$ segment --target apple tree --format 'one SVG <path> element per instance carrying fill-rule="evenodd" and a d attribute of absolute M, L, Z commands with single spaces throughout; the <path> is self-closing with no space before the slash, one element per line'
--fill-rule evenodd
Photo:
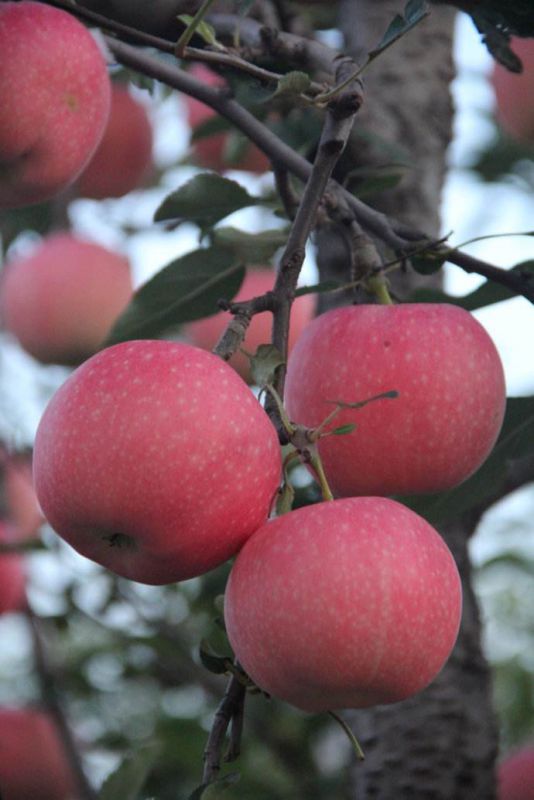
<path fill-rule="evenodd" d="M 0 230 L 5 264 L 0 281 L 0 308 L 5 346 L 1 435 L 0 612 L 27 646 L 0 661 L 0 735 L 12 744 L 0 758 L 0 796 L 15 800 L 42 790 L 44 800 L 124 800 L 225 797 L 284 798 L 496 798 L 500 729 L 503 750 L 534 734 L 531 673 L 523 661 L 496 669 L 498 720 L 469 545 L 486 511 L 533 480 L 533 397 L 506 397 L 498 349 L 470 312 L 514 298 L 534 302 L 532 261 L 506 268 L 468 253 L 441 232 L 441 201 L 452 141 L 453 28 L 459 14 L 468 15 L 506 81 L 519 74 L 534 32 L 534 13 L 529 2 L 389 0 L 159 0 L 153 3 L 113 0 L 0 1 Z M 473 170 L 487 183 L 514 174 L 532 186 L 532 141 L 524 97 L 507 133 L 480 149 Z M 83 240 L 94 227 L 146 268 L 134 293 L 125 257 Z M 483 283 L 462 297 L 444 290 L 445 269 L 481 276 Z M 484 569 L 500 566 L 511 583 L 533 563 L 504 552 Z M 193 130 L 186 157 L 174 147 L 173 113 Z M 151 238 L 173 255 L 154 270 L 144 244 Z M 13 392 L 10 362 L 28 369 L 29 383 Z M 152 123 L 172 155 L 152 159 Z M 27 391 L 41 417 L 37 436 L 23 404 Z M 58 535 L 92 561 L 77 560 Z M 37 752 L 36 739 L 46 739 L 51 753 Z M 528 774 L 528 756 L 513 774 Z"/>

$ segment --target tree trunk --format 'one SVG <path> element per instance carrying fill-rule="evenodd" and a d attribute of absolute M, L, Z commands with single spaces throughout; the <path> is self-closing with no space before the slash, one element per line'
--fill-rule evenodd
<path fill-rule="evenodd" d="M 481 648 L 481 629 L 476 599 L 473 593 L 467 543 L 476 523 L 473 519 L 461 519 L 441 531 L 458 562 L 464 589 L 463 623 L 456 648 L 443 671 L 426 691 L 402 703 L 347 714 L 366 754 L 366 761 L 354 765 L 350 777 L 350 796 L 362 800 L 377 798 L 384 800 L 472 800 L 491 800 L 495 795 L 493 767 L 497 748 L 497 728 L 491 704 L 491 678 Z M 451 52 L 454 12 L 448 8 L 433 9 L 431 16 L 379 58 L 365 72 L 365 100 L 341 169 L 345 172 L 356 167 L 378 166 L 383 169 L 404 162 L 403 177 L 395 189 L 375 195 L 370 201 L 373 206 L 431 235 L 439 235 L 441 194 L 446 166 L 446 151 L 451 137 L 452 109 L 449 87 L 453 74 Z M 366 53 L 377 44 L 395 13 L 403 13 L 405 0 L 342 0 L 340 7 L 340 26 L 345 38 L 345 49 L 361 63 Z M 320 280 L 341 276 L 344 262 L 344 242 L 339 230 L 329 228 L 318 235 Z M 398 275 L 393 288 L 397 295 L 407 295 L 414 285 L 413 275 Z"/>

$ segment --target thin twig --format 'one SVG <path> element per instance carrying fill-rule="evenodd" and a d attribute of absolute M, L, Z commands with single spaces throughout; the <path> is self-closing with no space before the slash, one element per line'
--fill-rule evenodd
<path fill-rule="evenodd" d="M 245 699 L 246 689 L 245 683 L 234 673 L 228 683 L 224 696 L 215 714 L 212 726 L 204 752 L 204 766 L 202 778 L 202 784 L 208 784 L 217 778 L 221 765 L 223 745 L 228 728 L 234 716 L 242 714 Z M 237 742 L 234 741 L 232 747 L 237 748 Z"/>

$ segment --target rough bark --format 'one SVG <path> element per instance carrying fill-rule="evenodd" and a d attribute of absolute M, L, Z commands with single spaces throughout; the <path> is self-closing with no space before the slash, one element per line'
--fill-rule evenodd
<path fill-rule="evenodd" d="M 481 649 L 480 618 L 472 587 L 467 542 L 475 527 L 474 518 L 459 520 L 442 531 L 458 562 L 464 589 L 464 613 L 458 643 L 446 667 L 427 690 L 405 702 L 352 713 L 347 715 L 366 753 L 366 762 L 355 764 L 350 775 L 350 796 L 359 800 L 402 800 L 468 800 L 475 798 L 490 800 L 495 797 L 493 766 L 497 748 L 497 729 L 491 702 L 491 677 Z M 431 17 L 375 62 L 365 74 L 366 97 L 342 168 L 388 164 L 400 145 L 408 167 L 400 184 L 393 190 L 374 196 L 372 202 L 377 208 L 431 234 L 438 235 L 440 200 L 446 166 L 446 153 L 451 134 L 452 110 L 449 87 L 453 75 L 451 48 L 454 13 L 449 9 L 434 9 Z M 347 51 L 359 61 L 378 41 L 394 14 L 403 10 L 405 0 L 346 0 L 340 3 L 340 25 L 345 37 Z M 318 238 L 321 279 L 340 276 L 347 263 L 346 235 L 331 227 L 322 231 Z M 408 293 L 413 285 L 413 277 L 403 275 L 393 288 L 400 295 Z M 366 137 L 370 130 L 381 138 L 377 145 Z"/>

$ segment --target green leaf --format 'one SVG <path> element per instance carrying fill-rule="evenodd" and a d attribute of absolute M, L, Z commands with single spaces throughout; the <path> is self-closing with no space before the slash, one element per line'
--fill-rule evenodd
<path fill-rule="evenodd" d="M 139 800 L 139 795 L 161 750 L 161 746 L 157 743 L 151 743 L 140 748 L 133 754 L 124 759 L 119 768 L 106 779 L 98 796 L 98 800 Z"/>
<path fill-rule="evenodd" d="M 207 640 L 203 639 L 200 644 L 199 651 L 199 655 L 201 663 L 206 669 L 214 674 L 224 674 L 228 672 L 228 664 L 233 662 L 231 656 L 223 656 L 215 652 Z"/>
<path fill-rule="evenodd" d="M 240 774 L 237 772 L 233 772 L 221 777 L 220 777 L 208 784 L 203 784 L 196 789 L 189 797 L 188 800 L 215 800 L 229 787 L 236 784 L 240 778 Z"/>
<path fill-rule="evenodd" d="M 497 443 L 489 457 L 474 475 L 458 487 L 449 491 L 422 497 L 404 497 L 400 500 L 435 525 L 439 525 L 451 520 L 497 496 L 502 489 L 506 480 L 508 462 L 534 452 L 534 397 L 508 398 L 504 423 Z"/>
<path fill-rule="evenodd" d="M 270 261 L 276 252 L 287 243 L 288 228 L 267 230 L 259 233 L 248 233 L 229 226 L 215 228 L 211 235 L 211 241 L 213 245 L 228 248 L 240 259 L 246 263 L 264 264 Z"/>
<path fill-rule="evenodd" d="M 242 285 L 246 270 L 230 250 L 211 246 L 193 251 L 173 261 L 137 290 L 128 306 L 116 322 L 106 342 L 106 346 L 137 338 L 150 338 L 161 335 L 170 328 L 186 322 L 214 314 L 218 311 L 217 303 L 219 299 L 233 300 Z"/>
<path fill-rule="evenodd" d="M 361 167 L 351 170 L 345 179 L 348 184 L 351 193 L 360 198 L 395 188 L 406 174 L 411 168 L 403 164 L 393 164 L 374 167 Z"/>
<path fill-rule="evenodd" d="M 250 361 L 252 379 L 255 384 L 261 387 L 274 382 L 274 375 L 277 368 L 285 363 L 284 359 L 278 349 L 271 344 L 262 344 L 257 349 Z"/>
<path fill-rule="evenodd" d="M 449 303 L 457 305 L 469 311 L 487 306 L 519 296 L 510 289 L 500 284 L 491 281 L 487 281 L 474 291 L 464 296 L 458 297 L 452 296 L 438 290 L 426 289 L 418 289 L 411 296 L 412 302 L 428 302 Z M 534 287 L 534 260 L 530 260 L 521 263 L 513 267 L 510 271 L 525 277 Z"/>
<path fill-rule="evenodd" d="M 431 253 L 421 253 L 423 254 L 412 256 L 410 258 L 410 262 L 413 268 L 419 273 L 425 275 L 429 275 L 437 272 L 442 268 L 447 259 L 445 255 L 439 255 Z"/>
<path fill-rule="evenodd" d="M 408 32 L 427 16 L 429 12 L 426 2 L 422 0 L 409 0 L 404 11 L 404 15 L 398 14 L 392 20 L 378 46 L 371 51 L 368 56 L 369 61 L 373 60 L 380 54 Z"/>
<path fill-rule="evenodd" d="M 196 176 L 166 198 L 156 211 L 154 218 L 156 222 L 171 221 L 180 223 L 186 221 L 198 225 L 203 231 L 210 228 L 222 219 L 236 211 L 249 206 L 258 205 L 261 201 L 251 195 L 237 182 L 213 173 L 206 172 Z"/>
<path fill-rule="evenodd" d="M 336 428 L 330 432 L 333 435 L 344 435 L 352 433 L 356 429 L 356 425 L 353 423 L 343 425 Z"/>
<path fill-rule="evenodd" d="M 286 97 L 298 96 L 306 92 L 309 88 L 311 84 L 311 79 L 307 73 L 300 71 L 292 71 L 287 73 L 279 80 L 277 88 L 272 97 Z"/>
<path fill-rule="evenodd" d="M 198 25 L 195 30 L 195 35 L 199 36 L 209 45 L 215 48 L 218 46 L 221 47 L 217 39 L 215 30 L 212 25 L 203 20 Z M 188 27 L 192 22 L 194 18 L 190 15 L 184 14 L 178 16 L 178 19 Z"/>

